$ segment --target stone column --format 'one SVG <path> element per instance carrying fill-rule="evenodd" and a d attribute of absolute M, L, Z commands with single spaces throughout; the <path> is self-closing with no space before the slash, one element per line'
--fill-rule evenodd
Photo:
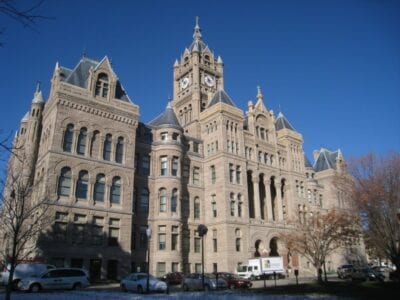
<path fill-rule="evenodd" d="M 273 220 L 272 201 L 271 197 L 271 193 L 270 186 L 271 182 L 270 178 L 264 177 L 265 195 L 265 204 L 266 212 L 265 216 L 267 217 L 267 221 L 272 222 Z"/>
<path fill-rule="evenodd" d="M 279 221 L 283 221 L 283 210 L 282 205 L 281 188 L 281 182 L 276 182 L 276 196 L 277 220 Z"/>
<path fill-rule="evenodd" d="M 256 220 L 261 218 L 260 210 L 259 185 L 259 177 L 257 173 L 257 176 L 252 176 L 253 188 L 253 192 L 254 208 L 254 212 Z"/>

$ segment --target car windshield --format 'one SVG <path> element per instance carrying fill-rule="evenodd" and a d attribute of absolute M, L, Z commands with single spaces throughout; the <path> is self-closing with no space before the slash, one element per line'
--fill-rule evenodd
<path fill-rule="evenodd" d="M 240 266 L 237 268 L 238 272 L 246 272 L 247 270 L 247 266 Z"/>
<path fill-rule="evenodd" d="M 210 279 L 214 279 L 217 277 L 213 274 L 209 273 L 205 274 L 204 275 L 204 276 Z"/>

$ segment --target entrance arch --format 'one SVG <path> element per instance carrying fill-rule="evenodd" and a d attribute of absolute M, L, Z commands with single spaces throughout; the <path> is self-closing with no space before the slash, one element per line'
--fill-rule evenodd
<path fill-rule="evenodd" d="M 270 250 L 269 255 L 269 256 L 273 257 L 280 256 L 278 250 L 278 239 L 279 238 L 275 237 L 271 239 L 269 245 Z"/>

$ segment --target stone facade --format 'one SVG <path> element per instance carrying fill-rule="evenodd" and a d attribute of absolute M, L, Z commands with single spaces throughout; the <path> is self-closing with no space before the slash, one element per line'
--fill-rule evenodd
<path fill-rule="evenodd" d="M 279 239 L 279 234 L 287 230 L 296 230 L 289 221 L 305 217 L 310 213 L 344 205 L 333 188 L 332 181 L 336 171 L 344 163 L 340 151 L 332 152 L 326 149 L 315 152 L 315 162 L 312 166 L 304 154 L 302 136 L 280 112 L 277 116 L 266 107 L 260 87 L 254 104 L 250 100 L 246 113 L 235 105 L 224 89 L 224 66 L 221 57 L 215 57 L 203 40 L 199 26 L 195 25 L 192 43 L 173 65 L 173 98 L 163 113 L 148 124 L 139 123 L 139 107 L 132 103 L 114 72 L 107 57 L 98 62 L 84 57 L 73 70 L 57 65 L 54 70 L 49 98 L 45 103 L 39 88 L 36 92 L 31 110 L 22 121 L 15 143 L 32 154 L 34 180 L 43 179 L 36 197 L 43 197 L 45 193 L 55 204 L 51 207 L 55 218 L 54 226 L 44 233 L 40 240 L 42 253 L 37 254 L 52 264 L 86 267 L 94 279 L 107 278 L 119 278 L 129 272 L 146 269 L 147 249 L 150 245 L 150 272 L 157 275 L 172 271 L 194 272 L 201 270 L 201 239 L 197 231 L 198 224 L 205 224 L 209 229 L 204 238 L 205 270 L 234 272 L 237 266 L 256 256 L 283 256 L 285 265 L 300 269 L 302 274 L 315 271 L 307 261 L 295 255 L 291 257 Z M 328 261 L 328 268 L 333 269 L 341 262 L 339 256 Z M 151 239 L 147 239 L 146 228 L 151 228 Z"/>

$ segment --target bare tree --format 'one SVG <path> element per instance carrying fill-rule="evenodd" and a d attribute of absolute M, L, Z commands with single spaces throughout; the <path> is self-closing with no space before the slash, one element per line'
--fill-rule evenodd
<path fill-rule="evenodd" d="M 288 249 L 292 252 L 297 252 L 306 258 L 312 263 L 316 270 L 318 275 L 318 281 L 322 283 L 322 268 L 328 256 L 338 249 L 346 245 L 346 243 L 353 243 L 359 236 L 359 232 L 357 224 L 353 216 L 346 212 L 341 210 L 332 210 L 324 212 L 311 214 L 304 220 L 299 221 L 295 224 L 298 230 L 285 233 L 281 235 L 282 240 L 286 243 Z"/>
<path fill-rule="evenodd" d="M 352 202 L 361 219 L 364 236 L 369 252 L 380 258 L 389 259 L 396 267 L 400 273 L 400 225 L 398 217 L 400 206 L 400 153 L 391 153 L 382 156 L 378 156 L 374 154 L 369 154 L 360 158 L 350 161 L 349 166 L 349 170 L 354 179 L 354 183 L 349 190 L 349 195 Z"/>
<path fill-rule="evenodd" d="M 37 13 L 38 8 L 41 7 L 45 0 L 39 0 L 30 5 L 26 7 L 22 7 L 18 6 L 16 0 L 0 0 L 0 14 L 7 16 L 17 22 L 21 24 L 25 27 L 35 30 L 35 27 L 38 21 L 42 19 L 50 19 L 50 18 Z M 5 29 L 3 26 L 0 30 L 0 35 L 4 33 Z M 4 44 L 0 42 L 0 48 Z"/>
<path fill-rule="evenodd" d="M 13 284 L 13 277 L 15 268 L 18 263 L 35 255 L 37 248 L 37 240 L 38 236 L 51 222 L 48 212 L 50 203 L 45 195 L 40 196 L 41 180 L 37 180 L 33 183 L 26 175 L 28 160 L 24 159 L 15 160 L 15 157 L 11 157 L 7 174 L 7 178 L 3 185 L 3 191 L 0 206 L 0 236 L 2 243 L 0 250 L 1 259 L 9 266 L 9 277 L 6 292 L 6 300 L 10 300 Z"/>

